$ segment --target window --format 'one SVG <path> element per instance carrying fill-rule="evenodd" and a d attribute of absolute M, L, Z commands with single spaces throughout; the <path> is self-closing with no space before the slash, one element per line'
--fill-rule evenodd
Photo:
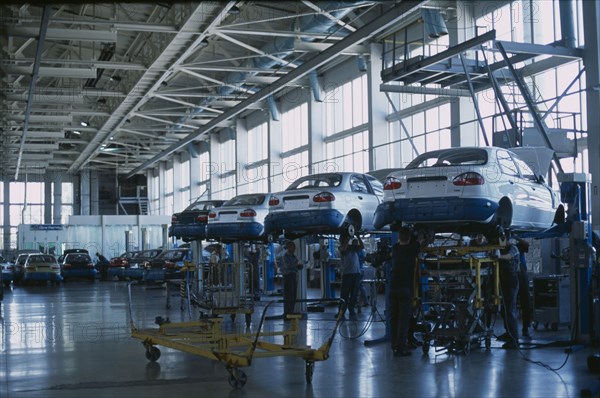
<path fill-rule="evenodd" d="M 161 209 L 160 214 L 172 214 L 174 211 L 174 183 L 173 179 L 174 175 L 173 165 L 171 163 L 170 167 L 165 170 L 164 174 L 165 178 L 164 185 L 165 207 L 164 209 Z"/>
<path fill-rule="evenodd" d="M 248 163 L 252 164 L 266 159 L 268 158 L 268 124 L 265 122 L 256 127 L 248 130 L 248 148 L 247 155 Z"/>
<path fill-rule="evenodd" d="M 326 107 L 325 108 L 325 130 L 326 136 L 330 136 L 340 132 L 346 130 L 368 123 L 368 83 L 366 73 L 357 78 L 347 82 L 340 86 L 335 86 L 326 91 L 325 96 Z"/>
<path fill-rule="evenodd" d="M 247 158 L 248 164 L 241 172 L 240 179 L 238 180 L 240 185 L 248 185 L 248 192 L 255 193 L 268 192 L 268 186 L 269 170 L 267 162 L 268 158 L 268 125 L 266 122 L 249 130 L 248 135 Z"/>
<path fill-rule="evenodd" d="M 190 171 L 190 161 L 188 160 L 180 164 L 180 170 L 181 174 L 180 179 L 180 187 L 181 185 L 180 192 L 181 192 L 180 199 L 179 209 L 178 210 L 186 208 L 190 203 L 191 190 Z"/>
<path fill-rule="evenodd" d="M 284 153 L 308 145 L 308 107 L 307 103 L 303 103 L 303 104 L 282 113 L 281 122 L 282 120 L 282 150 Z"/>
<path fill-rule="evenodd" d="M 497 159 L 502 173 L 511 176 L 518 176 L 519 174 L 517 167 L 509 153 L 505 151 L 498 151 L 497 155 Z"/>
<path fill-rule="evenodd" d="M 350 178 L 350 182 L 351 190 L 354 192 L 365 192 L 365 193 L 369 192 L 365 181 L 363 176 L 359 175 L 352 175 Z"/>

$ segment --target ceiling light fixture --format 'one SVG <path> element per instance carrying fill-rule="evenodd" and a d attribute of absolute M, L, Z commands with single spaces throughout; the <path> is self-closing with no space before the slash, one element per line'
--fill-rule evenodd
<path fill-rule="evenodd" d="M 77 135 L 80 135 L 81 133 L 81 131 L 77 130 L 73 130 L 73 133 Z"/>
<path fill-rule="evenodd" d="M 228 13 L 234 15 L 240 14 L 241 10 L 240 12 L 240 8 L 235 5 L 229 9 Z"/>
<path fill-rule="evenodd" d="M 81 126 L 86 127 L 90 124 L 86 121 L 81 121 L 80 124 Z"/>
<path fill-rule="evenodd" d="M 121 77 L 118 75 L 114 75 L 110 77 L 111 82 L 112 81 L 119 82 L 121 81 Z"/>

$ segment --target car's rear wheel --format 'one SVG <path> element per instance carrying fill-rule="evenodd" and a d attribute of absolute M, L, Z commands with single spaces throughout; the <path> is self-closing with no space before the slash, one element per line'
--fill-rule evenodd
<path fill-rule="evenodd" d="M 346 219 L 342 227 L 341 233 L 350 236 L 348 237 L 353 237 L 361 228 L 362 218 L 359 212 L 353 209 L 346 217 Z"/>

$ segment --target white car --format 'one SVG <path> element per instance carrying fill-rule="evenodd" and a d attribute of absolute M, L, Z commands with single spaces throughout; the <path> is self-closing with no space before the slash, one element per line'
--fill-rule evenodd
<path fill-rule="evenodd" d="M 379 228 L 385 225 L 398 225 L 406 223 L 440 232 L 473 233 L 477 232 L 488 233 L 497 230 L 498 226 L 516 231 L 537 231 L 549 228 L 552 224 L 564 221 L 565 210 L 560 201 L 559 193 L 546 184 L 541 176 L 549 168 L 531 161 L 527 163 L 513 151 L 497 147 L 465 147 L 438 150 L 421 154 L 404 168 L 390 173 L 384 182 L 384 201 L 378 208 L 375 215 L 375 225 Z"/>
<path fill-rule="evenodd" d="M 374 230 L 373 216 L 376 209 L 383 197 L 383 184 L 371 175 L 351 172 L 336 172 L 311 175 L 299 178 L 284 191 L 272 194 L 269 203 L 269 214 L 265 220 L 266 233 L 275 238 L 282 234 L 289 238 L 294 238 L 310 234 L 339 234 L 344 233 L 351 236 L 358 231 L 369 231 Z"/>
<path fill-rule="evenodd" d="M 220 207 L 214 208 L 209 212 L 207 228 L 207 239 L 214 239 L 224 242 L 264 240 L 265 236 L 264 231 L 264 220 L 269 211 L 268 204 L 268 194 L 264 193 L 239 195 L 225 202 Z"/>
<path fill-rule="evenodd" d="M 49 281 L 54 284 L 58 285 L 63 279 L 60 267 L 56 259 L 53 255 L 43 254 L 30 254 L 25 261 L 23 283 L 26 284 L 31 281 L 40 281 L 45 282 Z"/>

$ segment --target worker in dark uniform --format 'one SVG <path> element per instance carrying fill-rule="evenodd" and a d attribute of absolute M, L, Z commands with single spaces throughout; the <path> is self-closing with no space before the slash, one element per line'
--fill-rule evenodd
<path fill-rule="evenodd" d="M 100 253 L 98 252 L 96 253 L 97 261 L 97 268 L 99 269 L 100 273 L 100 280 L 102 281 L 106 281 L 108 280 L 108 276 L 109 260 L 104 256 Z"/>
<path fill-rule="evenodd" d="M 506 349 L 517 349 L 519 336 L 518 332 L 517 311 L 517 297 L 519 289 L 519 251 L 516 245 L 510 242 L 509 236 L 507 233 L 507 246 L 499 251 L 496 255 L 499 261 L 499 271 L 501 291 L 503 302 L 503 313 L 506 332 L 497 338 L 505 342 L 502 347 Z"/>
<path fill-rule="evenodd" d="M 362 240 L 358 237 L 354 238 L 351 243 L 349 236 L 342 235 L 339 240 L 340 244 L 339 251 L 340 251 L 341 269 L 342 279 L 340 296 L 344 301 L 349 312 L 350 317 L 356 317 L 355 308 L 359 292 L 361 276 L 360 271 L 360 261 L 359 256 L 364 247 Z"/>
<path fill-rule="evenodd" d="M 517 243 L 517 247 L 519 251 L 519 260 L 520 264 L 519 271 L 519 280 L 518 299 L 521 307 L 522 319 L 522 335 L 525 339 L 531 337 L 528 329 L 531 323 L 531 301 L 529 289 L 529 280 L 525 255 L 529 249 L 529 243 L 522 239 L 518 239 Z"/>
<path fill-rule="evenodd" d="M 421 250 L 421 243 L 412 237 L 410 228 L 405 227 L 401 227 L 398 232 L 398 242 L 392 247 L 392 267 L 390 285 L 390 327 L 391 347 L 395 356 L 406 356 L 411 355 L 408 343 L 408 337 L 412 313 L 412 305 L 415 275 L 416 261 Z"/>
<path fill-rule="evenodd" d="M 287 320 L 287 315 L 293 314 L 295 308 L 297 292 L 297 271 L 303 268 L 302 264 L 296 256 L 295 254 L 296 244 L 292 241 L 288 241 L 285 245 L 286 250 L 283 256 L 280 267 L 280 271 L 283 276 L 283 288 L 284 310 L 284 320 Z"/>

